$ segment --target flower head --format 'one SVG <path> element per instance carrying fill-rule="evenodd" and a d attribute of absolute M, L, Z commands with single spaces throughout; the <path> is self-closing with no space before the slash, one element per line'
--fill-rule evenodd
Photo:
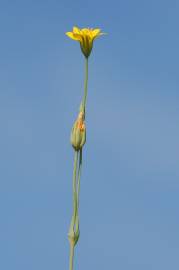
<path fill-rule="evenodd" d="M 66 35 L 72 39 L 77 41 L 80 42 L 80 46 L 83 53 L 86 58 L 88 58 L 91 52 L 93 45 L 93 41 L 98 37 L 104 34 L 104 32 L 103 34 L 99 28 L 94 29 L 90 28 L 86 28 L 80 29 L 77 27 L 73 27 L 73 28 L 72 32 L 67 32 Z"/>

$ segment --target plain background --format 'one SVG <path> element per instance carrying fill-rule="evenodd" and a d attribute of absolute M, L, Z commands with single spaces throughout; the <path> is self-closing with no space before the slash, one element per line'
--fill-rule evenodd
<path fill-rule="evenodd" d="M 69 142 L 70 129 L 77 114 L 83 91 L 84 67 L 84 60 L 77 42 L 71 40 L 64 34 L 75 25 L 82 27 L 99 27 L 109 34 L 96 40 L 89 62 L 89 88 L 87 104 L 87 143 L 84 150 L 84 159 L 81 186 L 80 216 L 81 234 L 80 241 L 76 249 L 74 269 L 90 269 L 157 270 L 179 269 L 179 114 L 179 51 L 179 37 L 178 33 L 179 17 L 179 2 L 174 0 L 81 1 L 55 0 L 0 0 L 0 7 L 0 234 L 0 269 L 5 270 L 63 270 L 68 269 L 69 247 L 67 236 L 72 210 L 72 179 L 73 151 Z"/>

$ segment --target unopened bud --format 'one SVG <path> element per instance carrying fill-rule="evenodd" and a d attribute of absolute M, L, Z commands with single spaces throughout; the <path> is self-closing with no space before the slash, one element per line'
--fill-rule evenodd
<path fill-rule="evenodd" d="M 78 231 L 75 233 L 74 231 L 68 234 L 68 238 L 70 243 L 70 245 L 75 246 L 77 244 L 79 237 L 79 231 Z"/>
<path fill-rule="evenodd" d="M 75 246 L 77 244 L 80 234 L 79 223 L 79 219 L 77 215 L 76 219 L 76 221 L 73 215 L 68 235 L 68 240 L 69 238 L 70 245 Z"/>
<path fill-rule="evenodd" d="M 85 119 L 84 121 L 85 115 L 83 110 L 80 110 L 79 114 L 76 121 L 75 122 L 72 129 L 71 134 L 71 143 L 75 150 L 78 151 L 82 148 L 86 141 L 86 132 Z"/>

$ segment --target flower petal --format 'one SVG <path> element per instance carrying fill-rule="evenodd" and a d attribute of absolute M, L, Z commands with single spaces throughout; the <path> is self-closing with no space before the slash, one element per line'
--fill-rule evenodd
<path fill-rule="evenodd" d="M 76 34 L 80 34 L 81 31 L 80 30 L 78 27 L 74 26 L 73 29 L 73 33 Z"/>
<path fill-rule="evenodd" d="M 66 35 L 70 38 L 77 41 L 80 41 L 80 38 L 75 34 L 71 32 L 66 32 Z"/>
<path fill-rule="evenodd" d="M 94 29 L 92 32 L 94 37 L 100 35 L 98 34 L 102 31 L 99 29 Z"/>

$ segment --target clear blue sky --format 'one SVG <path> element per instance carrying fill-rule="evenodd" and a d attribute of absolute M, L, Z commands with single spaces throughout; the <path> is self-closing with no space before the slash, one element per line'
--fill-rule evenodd
<path fill-rule="evenodd" d="M 80 1 L 56 0 L 1 0 L 0 9 L 0 176 L 0 270 L 68 270 L 69 247 L 67 235 L 72 209 L 72 176 L 73 152 L 69 142 L 69 134 L 78 109 L 83 90 L 83 72 L 84 62 L 78 44 L 67 38 L 64 33 L 71 30 L 73 25 L 81 27 L 99 27 L 109 35 L 97 39 L 90 58 L 87 114 L 87 143 L 85 147 L 81 191 L 81 235 L 79 244 L 76 249 L 75 270 L 108 269 L 137 270 L 179 270 L 179 264 L 179 77 L 179 38 L 178 34 L 179 16 L 179 2 L 175 0 Z"/>

